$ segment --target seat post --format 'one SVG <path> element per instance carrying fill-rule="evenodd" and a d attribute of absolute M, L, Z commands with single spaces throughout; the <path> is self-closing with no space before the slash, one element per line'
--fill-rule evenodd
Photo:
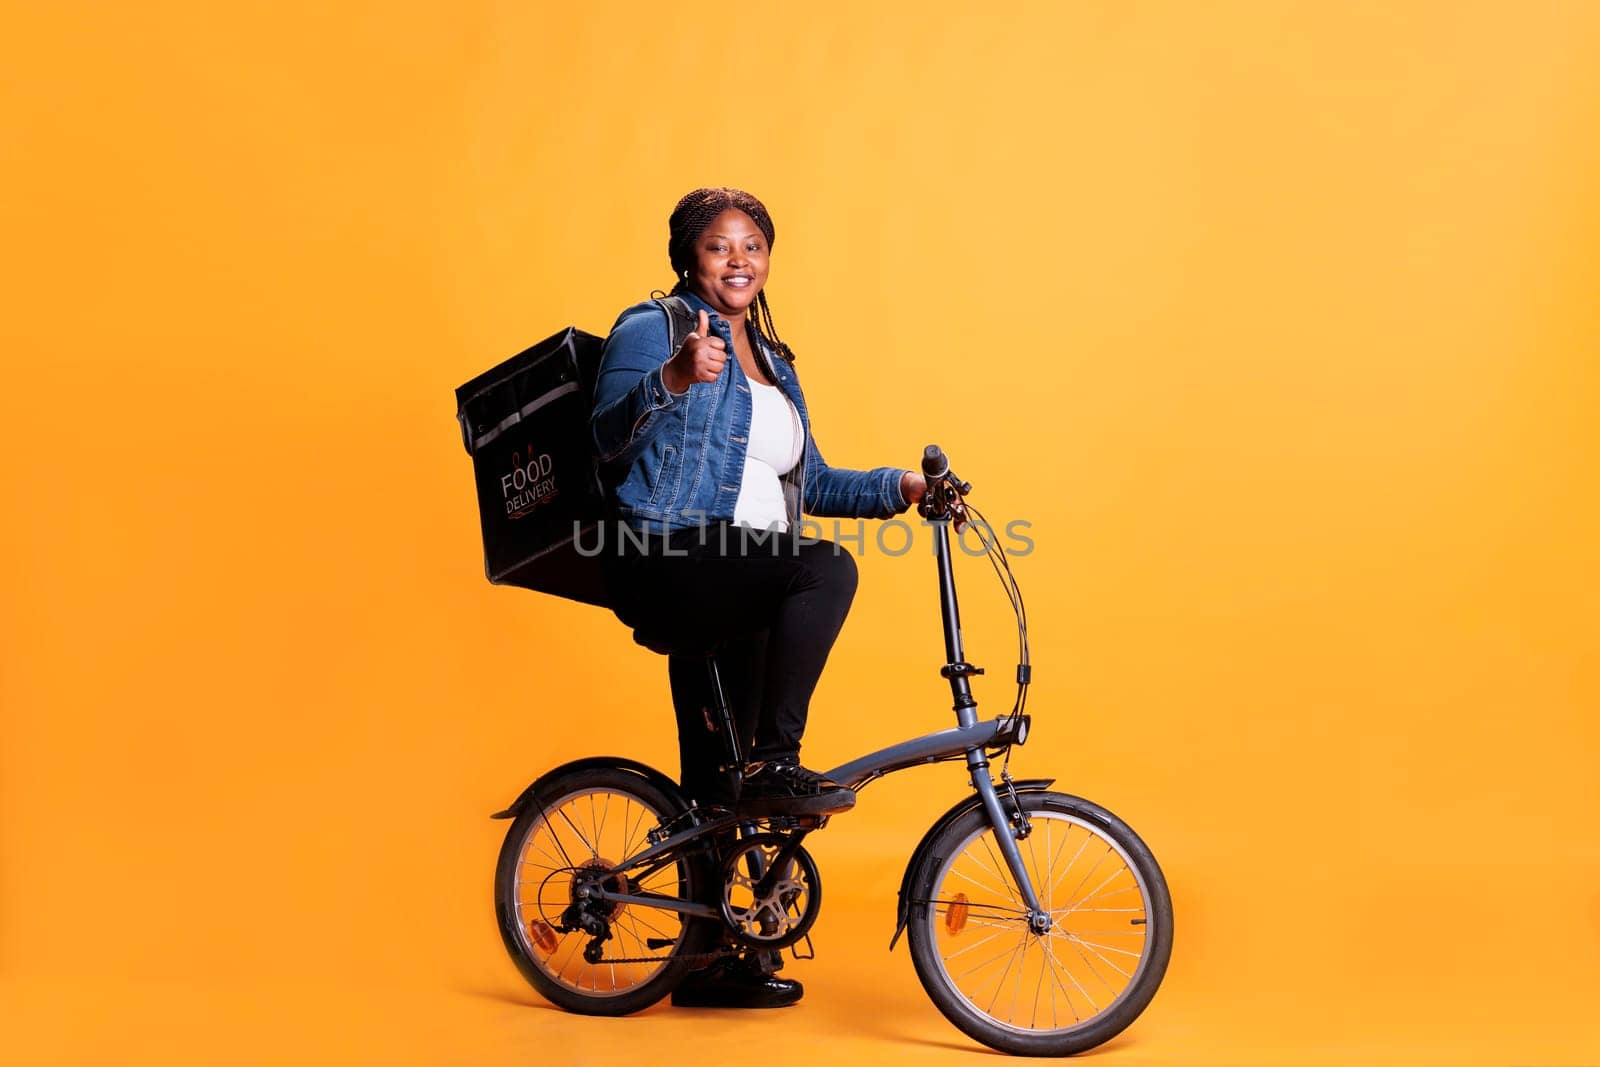
<path fill-rule="evenodd" d="M 744 756 L 737 728 L 720 679 L 720 674 L 714 653 L 707 653 L 706 659 L 712 700 L 719 728 L 724 734 L 727 753 L 731 761 L 727 768 L 732 771 L 742 779 Z"/>
<path fill-rule="evenodd" d="M 735 798 L 741 793 L 745 762 L 738 730 L 730 707 L 721 684 L 720 675 L 714 653 L 708 653 L 706 658 L 711 694 L 720 727 L 726 739 L 726 751 L 732 760 L 723 768 L 728 774 Z M 747 868 L 752 879 L 759 880 L 765 873 L 765 865 L 758 853 L 746 857 Z M 748 837 L 757 833 L 758 827 L 752 820 L 739 823 L 741 836 Z"/>

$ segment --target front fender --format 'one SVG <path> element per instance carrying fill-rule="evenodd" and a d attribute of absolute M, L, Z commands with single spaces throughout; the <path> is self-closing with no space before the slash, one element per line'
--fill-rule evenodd
<path fill-rule="evenodd" d="M 899 891 L 897 925 L 889 946 L 892 951 L 907 926 L 912 876 L 937 835 L 948 825 L 969 812 L 982 807 L 982 799 L 975 794 L 953 806 L 933 824 L 920 841 L 909 860 Z M 1012 782 L 1011 786 L 1017 793 L 1046 791 L 1056 779 L 1027 779 Z M 1007 805 L 1008 791 L 1002 784 L 996 783 L 996 789 L 1003 808 Z"/>
<path fill-rule="evenodd" d="M 491 815 L 491 819 L 512 819 L 519 815 L 539 789 L 553 778 L 570 772 L 602 768 L 621 769 L 638 775 L 659 788 L 669 796 L 679 796 L 679 786 L 659 771 L 643 763 L 622 757 L 598 756 L 580 759 L 559 766 L 545 773 L 523 790 L 508 807 Z"/>

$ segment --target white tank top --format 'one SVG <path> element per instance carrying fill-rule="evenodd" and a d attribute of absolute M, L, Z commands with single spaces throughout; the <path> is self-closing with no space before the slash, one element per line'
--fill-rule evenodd
<path fill-rule="evenodd" d="M 746 380 L 751 388 L 752 417 L 741 487 L 735 506 L 733 522 L 759 529 L 787 530 L 789 525 L 780 477 L 790 471 L 800 460 L 803 445 L 802 426 L 793 405 L 777 386 L 760 384 L 747 376 Z"/>

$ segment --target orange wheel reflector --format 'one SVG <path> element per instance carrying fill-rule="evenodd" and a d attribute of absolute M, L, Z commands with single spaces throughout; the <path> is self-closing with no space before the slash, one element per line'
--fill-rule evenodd
<path fill-rule="evenodd" d="M 557 947 L 558 941 L 554 932 L 548 924 L 541 920 L 534 920 L 529 923 L 529 934 L 534 945 L 547 955 L 553 953 Z"/>
<path fill-rule="evenodd" d="M 955 935 L 961 933 L 967 922 L 969 911 L 968 898 L 965 893 L 958 893 L 947 909 L 945 923 L 948 933 Z"/>

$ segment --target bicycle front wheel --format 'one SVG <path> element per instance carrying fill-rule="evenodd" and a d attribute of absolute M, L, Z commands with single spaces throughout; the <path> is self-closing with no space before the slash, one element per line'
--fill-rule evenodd
<path fill-rule="evenodd" d="M 1163 876 L 1149 849 L 1123 821 L 1092 802 L 1062 793 L 1030 792 L 1017 796 L 1030 830 L 1017 844 L 1037 897 L 1053 923 L 1048 933 L 1034 933 L 986 812 L 980 808 L 956 819 L 935 838 L 913 875 L 908 934 L 914 966 L 927 993 L 943 1014 L 967 1035 L 992 1048 L 1023 1055 L 1070 1055 L 1100 1045 L 1125 1029 L 1147 1007 L 1165 973 L 1171 950 L 1173 923 L 1170 896 Z"/>

